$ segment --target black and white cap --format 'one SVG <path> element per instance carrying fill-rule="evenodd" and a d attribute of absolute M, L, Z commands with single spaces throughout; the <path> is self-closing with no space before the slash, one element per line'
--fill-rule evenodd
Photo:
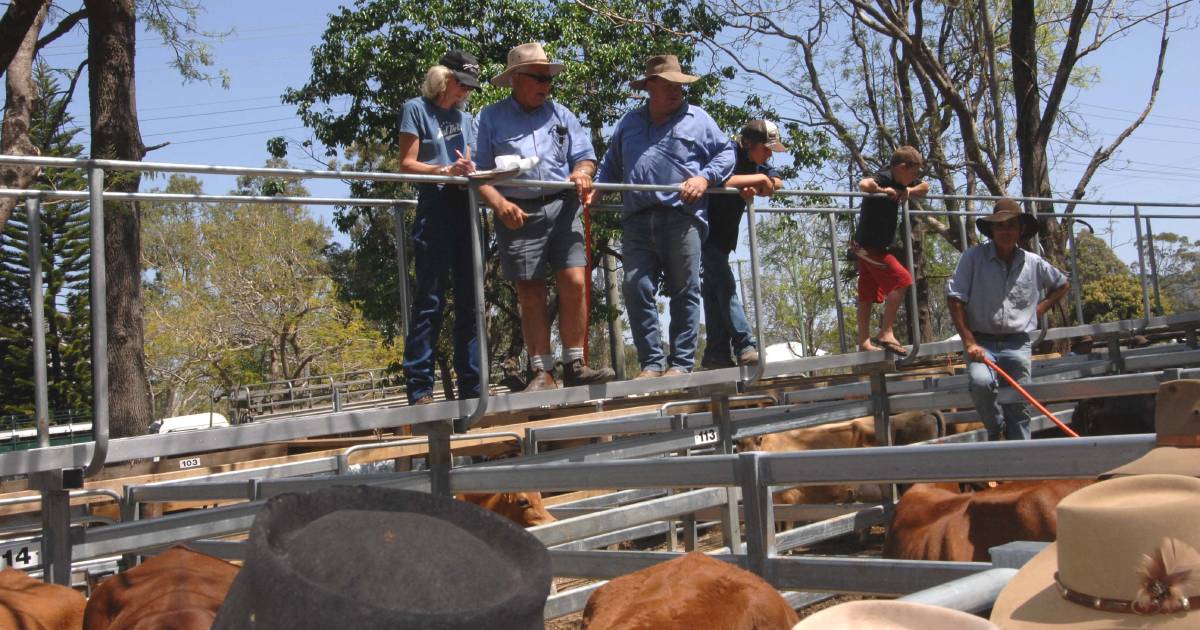
<path fill-rule="evenodd" d="M 780 131 L 777 125 L 771 121 L 759 119 L 760 120 L 754 120 L 744 126 L 740 132 L 740 136 L 743 140 L 747 140 L 764 144 L 774 152 L 784 152 L 788 150 L 786 146 L 782 144 Z"/>
<path fill-rule="evenodd" d="M 481 86 L 478 79 L 480 74 L 480 66 L 476 57 L 460 50 L 452 50 L 439 59 L 439 64 L 452 70 L 460 83 L 474 89 L 479 89 Z"/>

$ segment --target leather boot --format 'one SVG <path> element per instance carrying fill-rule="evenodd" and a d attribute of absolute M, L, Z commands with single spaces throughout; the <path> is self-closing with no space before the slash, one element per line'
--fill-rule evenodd
<path fill-rule="evenodd" d="M 558 385 L 550 374 L 544 370 L 537 370 L 534 375 L 526 387 L 522 392 L 532 392 L 557 389 Z"/>
<path fill-rule="evenodd" d="M 564 384 L 568 387 L 609 382 L 615 377 L 615 373 L 611 368 L 593 369 L 588 366 L 579 358 L 563 366 L 563 376 Z"/>

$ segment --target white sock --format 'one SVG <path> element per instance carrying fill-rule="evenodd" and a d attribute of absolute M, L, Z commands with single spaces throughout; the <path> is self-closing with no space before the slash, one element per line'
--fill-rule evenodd
<path fill-rule="evenodd" d="M 531 355 L 531 366 L 534 371 L 551 371 L 554 367 L 554 358 L 552 354 L 547 354 L 543 355 Z"/>
<path fill-rule="evenodd" d="M 564 364 L 569 364 L 576 359 L 583 360 L 584 355 L 581 347 L 577 348 L 564 348 L 563 360 Z"/>

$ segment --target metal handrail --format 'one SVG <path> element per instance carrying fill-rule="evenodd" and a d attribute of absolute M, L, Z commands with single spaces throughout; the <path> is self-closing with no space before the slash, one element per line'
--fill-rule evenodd
<path fill-rule="evenodd" d="M 352 454 L 365 451 L 427 443 L 429 440 L 427 436 L 420 436 L 401 440 L 367 444 L 361 444 L 348 447 L 337 455 L 337 474 L 345 474 L 349 466 L 349 458 Z M 519 444 L 523 443 L 523 437 L 514 432 L 493 432 L 489 433 L 464 433 L 450 436 L 450 441 L 474 439 L 485 439 L 506 437 L 516 440 Z"/>

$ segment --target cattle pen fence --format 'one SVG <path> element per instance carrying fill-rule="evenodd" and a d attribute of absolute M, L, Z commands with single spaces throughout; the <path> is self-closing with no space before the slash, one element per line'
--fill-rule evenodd
<path fill-rule="evenodd" d="M 920 343 L 918 330 L 910 357 L 897 366 L 884 352 L 844 353 L 642 381 L 626 381 L 532 393 L 484 394 L 480 398 L 413 406 L 367 406 L 184 433 L 109 439 L 105 335 L 93 335 L 94 442 L 0 454 L 0 477 L 27 476 L 42 506 L 36 537 L 0 540 L 0 550 L 36 544 L 45 580 L 70 583 L 72 568 L 125 556 L 125 562 L 183 540 L 223 557 L 239 558 L 245 543 L 224 539 L 244 534 L 263 501 L 281 493 L 347 483 L 368 483 L 440 493 L 469 492 L 617 490 L 610 494 L 556 506 L 560 521 L 530 529 L 550 549 L 555 575 L 605 580 L 674 557 L 676 531 L 682 531 L 685 549 L 696 549 L 697 523 L 719 521 L 726 550 L 716 556 L 757 572 L 799 604 L 833 591 L 905 596 L 975 610 L 1008 574 L 1021 550 L 993 555 L 993 564 L 888 560 L 876 558 L 786 556 L 784 552 L 885 522 L 893 503 L 775 507 L 772 490 L 787 486 L 1090 477 L 1131 460 L 1153 448 L 1153 435 L 1050 439 L 1024 443 L 985 443 L 978 432 L 939 440 L 946 443 L 785 454 L 735 453 L 738 438 L 873 415 L 877 434 L 886 444 L 891 412 L 972 407 L 962 374 L 900 381 L 901 369 L 917 359 L 960 352 L 958 341 Z M 1154 393 L 1163 380 L 1200 377 L 1199 313 L 1155 314 L 1149 297 L 1157 282 L 1154 260 L 1140 266 L 1142 318 L 1041 330 L 1042 338 L 1056 340 L 1090 335 L 1101 342 L 1096 353 L 1035 362 L 1031 394 L 1070 415 L 1070 402 L 1093 398 Z M 352 453 L 150 484 L 128 484 L 120 495 L 121 523 L 85 528 L 72 494 L 107 463 L 240 448 L 293 439 L 395 428 L 409 426 L 429 440 L 426 471 L 345 475 Z M 125 170 L 472 185 L 467 178 L 0 156 L 0 163 L 88 170 L 88 191 L 2 190 L 0 196 L 25 198 L 30 225 L 35 226 L 43 199 L 88 199 L 92 207 L 92 252 L 103 252 L 103 201 L 273 203 L 411 208 L 413 200 L 104 192 L 105 171 Z M 450 442 L 488 413 L 509 412 L 618 400 L 652 393 L 704 398 L 711 410 L 703 413 L 638 413 L 601 421 L 532 429 L 519 436 L 524 457 L 454 468 Z M 759 385 L 800 373 L 850 370 L 869 375 L 863 382 L 782 392 L 761 409 L 732 409 L 730 403 Z M 841 254 L 832 217 L 851 208 L 750 207 L 748 225 L 755 329 L 763 339 L 755 211 L 823 214 L 829 218 L 832 259 Z M 46 383 L 39 251 L 31 250 L 36 403 L 40 434 L 46 425 Z M 1026 199 L 1031 202 L 1129 207 L 1132 213 L 1095 216 L 1134 220 L 1139 256 L 1154 256 L 1142 228 L 1152 219 L 1197 218 L 1192 214 L 1142 213 L 1142 207 L 1192 208 L 1196 205 Z M 480 356 L 487 357 L 482 269 L 481 211 L 470 187 Z M 599 551 L 613 542 L 669 532 L 671 551 Z M 168 500 L 234 504 L 148 518 L 140 506 Z M 555 594 L 547 604 L 547 618 L 580 609 L 594 585 Z M 1154 331 L 1176 334 L 1183 341 L 1131 350 L 1120 343 L 1132 334 Z M 614 441 L 542 453 L 541 444 L 564 439 L 613 436 Z M 105 304 L 103 256 L 92 256 L 91 304 Z M 909 210 L 906 204 L 902 219 L 907 243 L 913 215 L 972 214 Z M 848 199 L 849 193 L 789 191 L 789 195 Z M 92 308 L 92 330 L 105 331 L 105 308 Z M 777 520 L 815 521 L 777 534 Z M 598 185 L 604 191 L 671 188 Z M 1016 402 L 1016 393 L 1003 388 L 1001 401 Z M 551 188 L 569 184 L 513 181 Z M 959 412 L 954 421 L 971 420 L 970 412 Z M 481 379 L 487 383 L 487 361 L 481 362 Z M 1083 322 L 1078 291 L 1072 298 Z M 946 197 L 976 202 L 992 198 Z M 714 453 L 677 457 L 701 449 Z"/>

